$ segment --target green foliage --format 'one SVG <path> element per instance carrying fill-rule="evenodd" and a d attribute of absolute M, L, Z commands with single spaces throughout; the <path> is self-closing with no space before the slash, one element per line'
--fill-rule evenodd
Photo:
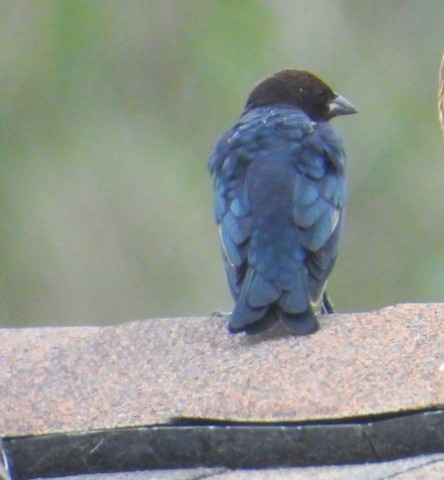
<path fill-rule="evenodd" d="M 333 121 L 343 135 L 349 160 L 350 195 L 346 230 L 337 266 L 330 283 L 331 294 L 338 311 L 362 310 L 405 301 L 443 301 L 444 234 L 442 181 L 444 148 L 436 111 L 437 72 L 442 51 L 442 23 L 444 4 L 433 2 L 282 1 L 186 0 L 31 0 L 2 3 L 0 109 L 0 204 L 3 216 L 0 225 L 0 321 L 2 326 L 111 323 L 157 316 L 202 315 L 231 306 L 219 253 L 217 230 L 213 223 L 211 187 L 206 164 L 216 137 L 236 119 L 252 86 L 268 74 L 287 67 L 307 68 L 318 74 L 358 107 L 360 115 Z"/>

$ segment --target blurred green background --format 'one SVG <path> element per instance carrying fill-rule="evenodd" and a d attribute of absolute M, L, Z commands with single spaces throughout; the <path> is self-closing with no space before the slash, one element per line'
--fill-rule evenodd
<path fill-rule="evenodd" d="M 350 193 L 346 229 L 338 262 L 328 286 L 338 311 L 363 311 L 401 302 L 444 301 L 444 143 L 437 118 L 437 72 L 444 45 L 444 2 L 438 1 L 260 0 L 0 0 L 0 198 L 1 204 L 0 243 L 0 325 L 5 326 L 83 324 L 108 324 L 150 317 L 202 315 L 231 308 L 213 219 L 211 186 L 206 163 L 217 137 L 235 121 L 251 88 L 264 77 L 283 68 L 309 68 L 357 106 L 359 115 L 334 119 L 335 126 L 342 132 L 349 160 Z"/>

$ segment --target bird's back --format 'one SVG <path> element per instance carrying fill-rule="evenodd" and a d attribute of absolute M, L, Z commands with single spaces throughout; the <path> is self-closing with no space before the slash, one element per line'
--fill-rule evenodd
<path fill-rule="evenodd" d="M 316 328 L 316 321 L 310 305 L 319 300 L 336 257 L 346 191 L 344 174 L 345 160 L 341 139 L 328 122 L 314 122 L 300 110 L 277 106 L 257 108 L 245 113 L 236 125 L 222 136 L 216 145 L 210 163 L 210 169 L 214 177 L 216 221 L 220 226 L 225 265 L 231 291 L 236 303 L 230 322 L 233 331 L 251 328 L 254 323 L 280 317 L 289 322 L 295 321 L 303 332 Z"/>

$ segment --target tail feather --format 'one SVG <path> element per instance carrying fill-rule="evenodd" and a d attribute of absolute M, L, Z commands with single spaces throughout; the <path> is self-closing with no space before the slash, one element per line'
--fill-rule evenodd
<path fill-rule="evenodd" d="M 243 331 L 252 324 L 257 322 L 266 316 L 269 306 L 278 298 L 280 291 L 270 283 L 265 281 L 254 269 L 250 268 L 246 274 L 245 280 L 239 296 L 237 297 L 235 306 L 230 318 L 229 331 L 233 333 Z"/>
<path fill-rule="evenodd" d="M 230 319 L 228 328 L 231 333 L 236 333 L 241 332 L 247 329 L 250 325 L 255 323 L 259 321 L 267 314 L 268 306 L 258 308 L 254 308 L 244 303 L 243 305 L 236 304 L 235 308 L 230 316 Z"/>
<path fill-rule="evenodd" d="M 295 290 L 282 292 L 270 282 L 266 281 L 251 267 L 246 273 L 242 289 L 236 299 L 236 303 L 229 322 L 228 329 L 230 333 L 246 332 L 248 334 L 253 334 L 261 332 L 270 328 L 280 319 L 290 329 L 298 335 L 306 335 L 318 330 L 318 322 L 309 303 L 306 286 L 301 275 L 297 276 L 297 281 Z"/>
<path fill-rule="evenodd" d="M 255 321 L 254 323 L 248 324 L 238 328 L 234 328 L 230 322 L 228 326 L 229 333 L 237 333 L 244 332 L 249 335 L 257 334 L 265 331 L 271 328 L 279 319 L 279 318 L 274 308 L 270 307 L 261 318 Z"/>
<path fill-rule="evenodd" d="M 311 307 L 308 307 L 304 312 L 300 313 L 288 313 L 281 310 L 279 316 L 282 322 L 290 329 L 299 335 L 307 335 L 314 332 L 318 330 L 319 326 L 315 315 Z"/>

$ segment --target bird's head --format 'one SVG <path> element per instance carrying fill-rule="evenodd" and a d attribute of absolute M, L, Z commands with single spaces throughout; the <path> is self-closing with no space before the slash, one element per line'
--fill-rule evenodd
<path fill-rule="evenodd" d="M 282 105 L 299 108 L 303 111 L 314 121 L 326 121 L 338 115 L 352 114 L 357 112 L 354 106 L 342 96 L 338 95 L 320 79 L 311 73 L 303 70 L 284 70 L 267 78 L 258 84 L 249 95 L 245 108 L 245 112 L 255 108 L 267 106 Z"/>

